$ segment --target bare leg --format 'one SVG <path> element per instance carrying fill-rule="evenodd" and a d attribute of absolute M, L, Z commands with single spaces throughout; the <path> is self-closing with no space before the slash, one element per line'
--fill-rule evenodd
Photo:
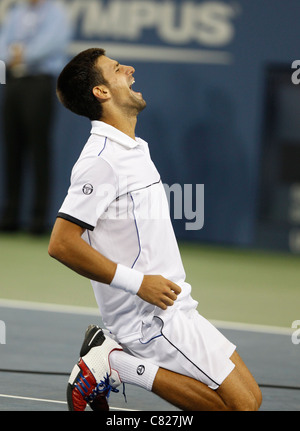
<path fill-rule="evenodd" d="M 203 411 L 250 410 L 255 411 L 260 407 L 262 399 L 260 390 L 254 379 L 237 352 L 234 352 L 231 359 L 235 364 L 235 368 L 225 380 L 219 388 L 215 391 L 209 388 L 204 384 L 194 379 L 160 368 L 156 376 L 153 384 L 152 391 L 159 396 L 174 405 L 183 410 L 198 411 Z"/>

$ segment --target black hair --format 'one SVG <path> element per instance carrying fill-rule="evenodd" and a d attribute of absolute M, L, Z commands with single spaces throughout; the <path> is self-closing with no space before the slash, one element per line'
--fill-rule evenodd
<path fill-rule="evenodd" d="M 102 106 L 100 101 L 93 95 L 93 88 L 97 85 L 107 85 L 107 81 L 105 80 L 99 67 L 96 67 L 97 60 L 100 56 L 105 55 L 105 50 L 101 48 L 90 48 L 76 55 L 64 68 L 60 74 L 57 81 L 57 87 L 56 91 L 59 100 L 66 108 L 79 115 L 84 116 L 92 120 L 100 120 L 102 115 Z"/>

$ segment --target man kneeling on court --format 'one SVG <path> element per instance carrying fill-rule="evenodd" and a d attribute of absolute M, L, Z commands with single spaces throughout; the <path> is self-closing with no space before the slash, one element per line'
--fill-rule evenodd
<path fill-rule="evenodd" d="M 92 48 L 79 54 L 69 62 L 59 76 L 57 84 L 58 98 L 64 106 L 76 114 L 85 116 L 92 121 L 91 134 L 72 170 L 70 187 L 56 219 L 49 245 L 49 254 L 81 275 L 90 278 L 107 333 L 97 326 L 88 327 L 80 353 L 80 360 L 74 367 L 69 380 L 67 392 L 69 410 L 84 410 L 88 402 L 94 410 L 108 409 L 107 398 L 122 383 L 134 384 L 153 392 L 182 410 L 257 410 L 261 403 L 261 391 L 232 344 L 196 310 L 198 304 L 191 296 L 191 287 L 185 280 L 185 273 L 170 219 L 168 205 L 161 179 L 151 159 L 147 143 L 134 135 L 138 115 L 146 106 L 142 94 L 133 90 L 135 68 L 121 64 L 105 55 L 104 49 Z"/>

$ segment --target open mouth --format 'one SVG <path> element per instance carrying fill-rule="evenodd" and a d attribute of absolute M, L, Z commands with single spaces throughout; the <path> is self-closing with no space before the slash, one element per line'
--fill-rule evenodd
<path fill-rule="evenodd" d="M 139 92 L 134 91 L 132 88 L 132 87 L 135 83 L 135 82 L 134 78 L 130 84 L 129 83 L 129 88 L 133 95 L 138 97 L 141 98 L 142 96 L 143 95 Z"/>
<path fill-rule="evenodd" d="M 135 82 L 134 78 L 133 80 L 129 86 L 130 90 L 132 90 L 132 87 Z"/>
<path fill-rule="evenodd" d="M 133 96 L 134 96 L 140 99 L 142 98 L 142 93 L 137 91 L 134 91 L 132 88 L 132 87 L 135 83 L 135 79 L 132 77 L 132 79 L 130 83 L 128 85 L 131 92 Z"/>

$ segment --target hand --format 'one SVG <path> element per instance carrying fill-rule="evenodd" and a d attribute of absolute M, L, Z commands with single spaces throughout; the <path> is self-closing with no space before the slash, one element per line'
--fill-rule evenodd
<path fill-rule="evenodd" d="M 149 303 L 159 307 L 164 310 L 166 310 L 168 306 L 172 306 L 177 298 L 182 289 L 176 284 L 171 281 L 166 279 L 162 276 L 158 275 L 145 275 L 142 283 L 137 293 L 139 297 Z"/>
<path fill-rule="evenodd" d="M 23 45 L 19 44 L 20 43 L 15 43 L 10 46 L 10 53 L 11 59 L 9 63 L 9 66 L 12 68 L 18 66 L 23 63 L 23 54 L 24 50 Z"/>

